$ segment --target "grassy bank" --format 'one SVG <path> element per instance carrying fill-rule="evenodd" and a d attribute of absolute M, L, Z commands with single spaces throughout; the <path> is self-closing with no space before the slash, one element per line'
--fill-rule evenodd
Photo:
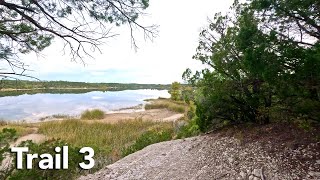
<path fill-rule="evenodd" d="M 60 121 L 51 121 L 31 124 L 23 123 L 19 124 L 9 123 L 4 123 L 0 124 L 0 144 L 4 145 L 0 149 L 0 161 L 2 161 L 4 156 L 2 156 L 4 152 L 9 152 L 9 143 L 13 142 L 16 138 L 32 133 L 38 133 L 46 135 L 49 140 L 40 144 L 36 144 L 29 141 L 24 142 L 19 146 L 29 147 L 29 152 L 41 154 L 46 153 L 55 154 L 54 148 L 68 145 L 69 162 L 69 166 L 68 170 L 56 170 L 44 171 L 40 169 L 35 165 L 31 171 L 26 169 L 15 171 L 15 164 L 10 171 L 2 171 L 0 168 L 0 179 L 23 179 L 36 179 L 40 177 L 44 179 L 76 179 L 78 176 L 94 172 L 116 161 L 125 156 L 135 152 L 151 144 L 173 139 L 176 135 L 175 126 L 172 122 L 155 122 L 136 119 L 137 120 L 126 120 L 111 124 L 95 120 L 90 120 L 71 119 Z M 78 164 L 83 162 L 83 155 L 78 152 L 83 147 L 90 147 L 94 149 L 94 155 L 95 165 L 92 169 L 85 171 L 80 169 Z M 34 165 L 38 163 L 39 159 L 34 161 Z"/>
<path fill-rule="evenodd" d="M 0 130 L 5 128 L 14 129 L 15 137 L 37 132 L 46 136 L 50 140 L 40 144 L 36 144 L 28 141 L 21 145 L 29 148 L 30 153 L 44 153 L 55 154 L 54 147 L 69 146 L 69 166 L 68 170 L 62 170 L 44 171 L 38 168 L 27 170 L 12 171 L 14 174 L 0 173 L 0 178 L 9 176 L 17 179 L 25 177 L 30 179 L 40 177 L 48 179 L 74 179 L 80 175 L 94 172 L 130 154 L 140 150 L 151 144 L 183 137 L 187 137 L 185 131 L 181 126 L 181 122 L 156 122 L 139 119 L 133 120 L 124 120 L 110 124 L 99 120 L 105 116 L 105 112 L 98 110 L 89 110 L 83 112 L 79 119 L 58 115 L 56 117 L 67 118 L 61 121 L 46 121 L 32 124 L 24 123 L 20 124 L 6 123 L 0 124 Z M 176 102 L 166 99 L 158 99 L 151 102 L 146 109 L 165 108 L 177 112 L 184 113 L 187 107 L 183 102 Z M 90 147 L 94 149 L 95 167 L 87 171 L 79 169 L 78 163 L 83 162 L 83 156 L 78 152 L 81 147 Z M 10 139 L 3 142 L 13 141 Z M 4 131 L 3 134 L 9 134 Z"/>
<path fill-rule="evenodd" d="M 110 124 L 93 121 L 71 120 L 67 120 L 65 121 L 53 121 L 49 122 L 41 123 L 39 128 L 39 132 L 47 136 L 52 138 L 64 140 L 66 142 L 78 147 L 84 147 L 86 146 L 94 148 L 97 154 L 104 155 L 105 159 L 110 162 L 113 162 L 117 160 L 122 157 L 123 151 L 133 145 L 138 138 L 145 133 L 149 132 L 156 133 L 154 134 L 165 132 L 163 131 L 170 132 L 173 136 L 173 124 L 168 122 L 166 123 L 159 123 L 147 121 L 138 120 L 122 121 L 114 124 Z M 172 137 L 170 135 L 170 140 Z"/>
<path fill-rule="evenodd" d="M 16 133 L 17 137 L 24 136 L 28 134 L 34 133 L 35 130 L 33 126 L 28 124 L 22 123 L 14 123 L 6 122 L 2 121 L 1 123 L 0 121 L 0 131 L 1 131 L 6 128 L 9 129 L 15 129 L 16 131 Z"/>
<path fill-rule="evenodd" d="M 184 102 L 169 100 L 171 99 L 158 99 L 154 100 L 146 100 L 150 103 L 146 104 L 145 109 L 160 109 L 164 108 L 172 111 L 180 113 L 184 113 L 186 111 L 187 107 L 187 106 Z"/>

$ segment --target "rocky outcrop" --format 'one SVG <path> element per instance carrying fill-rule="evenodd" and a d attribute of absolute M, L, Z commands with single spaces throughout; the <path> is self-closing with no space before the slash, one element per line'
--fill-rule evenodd
<path fill-rule="evenodd" d="M 116 162 L 93 174 L 78 178 L 81 180 L 94 179 L 163 179 L 199 179 L 203 180 L 222 179 L 234 179 L 265 180 L 270 179 L 274 180 L 293 179 L 320 179 L 320 152 L 311 149 L 320 147 L 320 143 L 314 143 L 296 148 L 287 150 L 276 154 L 265 151 L 265 146 L 273 146 L 273 143 L 263 145 L 257 142 L 248 143 L 243 145 L 240 140 L 230 137 L 222 137 L 218 135 L 207 135 L 196 137 L 159 143 L 147 147 Z M 303 166 L 299 165 L 304 157 L 311 161 L 303 161 Z"/>

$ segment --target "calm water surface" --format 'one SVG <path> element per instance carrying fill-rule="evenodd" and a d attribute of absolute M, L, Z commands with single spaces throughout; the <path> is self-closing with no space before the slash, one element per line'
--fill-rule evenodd
<path fill-rule="evenodd" d="M 16 96 L 0 97 L 0 118 L 6 120 L 37 120 L 42 117 L 59 114 L 70 115 L 79 115 L 83 110 L 97 108 L 106 111 L 110 111 L 135 106 L 144 103 L 144 99 L 163 97 L 168 98 L 170 95 L 167 90 L 126 90 L 122 91 L 108 91 L 104 92 L 100 91 L 96 91 L 79 94 L 58 94 L 42 93 L 29 95 L 27 94 Z"/>

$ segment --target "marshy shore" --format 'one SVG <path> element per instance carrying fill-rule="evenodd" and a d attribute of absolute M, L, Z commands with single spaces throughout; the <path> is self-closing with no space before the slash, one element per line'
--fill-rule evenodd
<path fill-rule="evenodd" d="M 1 122 L 0 131 L 7 129 L 14 129 L 16 132 L 16 137 L 9 143 L 10 147 L 16 146 L 25 141 L 31 141 L 38 144 L 57 141 L 65 143 L 72 147 L 91 147 L 95 150 L 96 164 L 95 168 L 91 172 L 98 170 L 105 166 L 118 160 L 127 155 L 137 151 L 151 144 L 174 139 L 178 134 L 178 124 L 184 121 L 184 111 L 188 110 L 185 104 L 173 102 L 168 99 L 159 99 L 155 100 L 149 100 L 144 110 L 140 110 L 128 111 L 128 109 L 123 109 L 117 112 L 108 113 L 98 110 L 87 111 L 82 114 L 80 118 L 66 117 L 61 116 L 55 119 L 47 120 L 36 122 L 13 123 Z M 8 156 L 2 163 L 0 169 L 8 167 L 13 160 Z"/>
<path fill-rule="evenodd" d="M 22 141 L 29 140 L 39 143 L 38 152 L 44 142 L 44 147 L 51 147 L 50 142 L 60 141 L 64 142 L 70 147 L 92 147 L 95 151 L 96 166 L 89 171 L 78 171 L 75 165 L 78 160 L 71 152 L 70 160 L 73 164 L 68 172 L 52 171 L 50 176 L 61 178 L 69 177 L 73 180 L 81 175 L 80 179 L 179 179 L 261 179 L 320 179 L 320 144 L 318 135 L 320 127 L 316 126 L 307 132 L 293 124 L 285 124 L 254 125 L 246 124 L 235 126 L 231 126 L 203 135 L 184 139 L 181 135 L 182 130 L 179 124 L 185 121 L 185 117 L 188 107 L 181 102 L 173 102 L 167 99 L 151 100 L 150 104 L 146 106 L 144 111 L 129 112 L 125 109 L 109 114 L 104 114 L 103 118 L 93 119 L 100 113 L 88 111 L 92 119 L 71 119 L 56 121 L 46 121 L 35 123 L 9 124 L 3 124 L 0 130 L 6 128 L 16 128 L 18 138 L 10 146 L 16 145 Z M 34 173 L 42 176 L 43 171 L 39 170 Z M 9 162 L 13 159 L 7 159 L 2 162 Z"/>

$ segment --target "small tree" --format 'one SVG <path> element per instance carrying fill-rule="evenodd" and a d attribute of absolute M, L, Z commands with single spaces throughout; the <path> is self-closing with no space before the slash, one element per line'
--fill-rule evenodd
<path fill-rule="evenodd" d="M 171 95 L 171 99 L 176 101 L 181 99 L 181 84 L 178 82 L 173 82 L 171 85 L 171 90 L 170 88 L 169 92 Z"/>

